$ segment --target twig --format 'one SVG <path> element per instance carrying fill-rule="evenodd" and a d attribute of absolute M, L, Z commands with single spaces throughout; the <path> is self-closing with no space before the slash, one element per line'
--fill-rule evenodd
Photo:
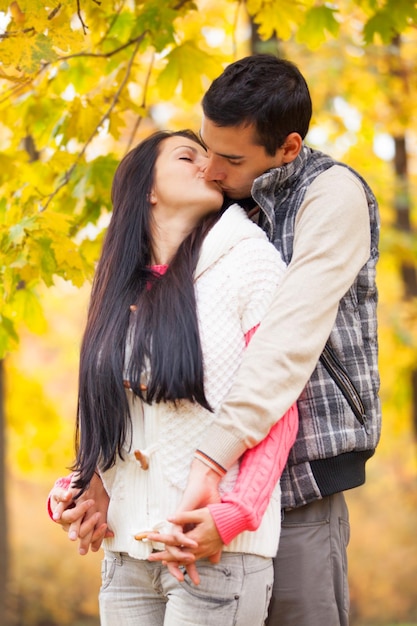
<path fill-rule="evenodd" d="M 176 11 L 180 9 L 189 2 L 191 1 L 189 0 L 181 0 L 172 8 Z"/>
<path fill-rule="evenodd" d="M 46 210 L 52 200 L 62 188 L 68 184 L 73 173 L 76 167 L 86 151 L 88 147 L 96 135 L 99 128 L 107 120 L 118 101 L 122 91 L 128 81 L 134 60 L 140 45 L 140 40 L 136 45 L 132 55 L 128 63 L 125 75 L 109 107 L 106 112 L 102 117 L 78 154 L 74 162 L 64 175 L 63 180 L 48 197 L 47 201 L 40 211 Z"/>
<path fill-rule="evenodd" d="M 142 101 L 141 108 L 146 108 L 146 99 L 149 82 L 154 61 L 154 52 L 152 55 L 151 61 L 149 65 L 147 75 L 145 81 Z M 125 153 L 127 153 L 130 149 L 137 131 L 142 120 L 142 115 L 138 115 L 138 116 L 131 133 L 128 141 Z"/>
<path fill-rule="evenodd" d="M 24 88 L 31 83 L 31 79 L 26 78 L 19 82 L 19 80 L 8 76 L 0 72 L 0 79 L 4 80 L 8 80 L 14 83 L 8 90 L 8 93 L 5 93 L 5 97 L 0 100 L 0 104 L 6 101 L 12 96 Z"/>
<path fill-rule="evenodd" d="M 81 13 L 81 11 L 80 0 L 77 0 L 77 14 L 82 26 L 84 34 L 85 36 L 87 33 L 88 27 L 83 20 Z"/>
<path fill-rule="evenodd" d="M 141 43 L 148 31 L 146 30 L 137 37 L 129 41 L 118 48 L 108 53 L 101 53 L 97 54 L 93 53 L 78 53 L 71 55 L 58 57 L 58 58 L 52 61 L 44 62 L 40 68 L 33 77 L 24 79 L 22 81 L 19 85 L 12 88 L 9 93 L 4 98 L 0 99 L 0 104 L 6 101 L 15 91 L 19 91 L 20 88 L 25 86 L 38 78 L 42 72 L 43 72 L 51 65 L 74 58 L 81 57 L 109 58 L 128 47 L 134 44 Z M 0 73 L 0 78 L 7 79 L 8 77 Z"/>
<path fill-rule="evenodd" d="M 94 53 L 82 52 L 60 57 L 54 61 L 65 61 L 74 58 L 84 57 L 105 58 L 110 58 L 114 55 L 128 47 L 138 42 L 140 43 L 148 31 L 146 30 L 135 38 L 127 42 L 121 46 L 107 53 Z M 53 64 L 50 61 L 49 64 Z"/>
<path fill-rule="evenodd" d="M 85 36 L 87 33 L 88 27 L 85 23 L 81 15 L 81 7 L 80 0 L 77 0 L 77 14 L 82 26 L 84 34 Z M 99 6 L 101 6 L 101 2 L 98 0 L 93 0 L 93 2 Z"/>
<path fill-rule="evenodd" d="M 9 31 L 0 34 L 0 39 L 5 39 L 11 37 L 18 36 L 21 34 L 35 33 L 36 31 L 34 27 L 31 27 L 17 31 Z"/>
<path fill-rule="evenodd" d="M 48 20 L 52 20 L 57 14 L 61 8 L 62 4 L 60 2 L 51 12 L 48 16 L 47 18 Z"/>
<path fill-rule="evenodd" d="M 111 31 L 114 25 L 117 21 L 123 8 L 125 4 L 126 0 L 123 0 L 122 4 L 121 2 L 119 8 L 113 17 L 106 31 L 100 41 L 99 44 L 100 45 L 103 43 Z"/>

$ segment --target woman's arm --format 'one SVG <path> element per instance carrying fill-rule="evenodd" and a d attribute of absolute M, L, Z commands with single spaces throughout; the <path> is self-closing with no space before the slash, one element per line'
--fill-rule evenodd
<path fill-rule="evenodd" d="M 256 530 L 260 524 L 276 484 L 280 478 L 287 461 L 289 452 L 296 438 L 298 427 L 298 413 L 297 406 L 295 403 L 287 412 L 273 427 L 265 439 L 255 447 L 249 450 L 243 455 L 237 480 L 232 491 L 224 495 L 220 504 L 209 504 L 208 507 L 224 544 L 228 544 L 240 533 L 246 530 Z"/>
<path fill-rule="evenodd" d="M 189 510 L 181 505 L 182 510 L 169 520 L 176 527 L 172 535 L 149 535 L 150 540 L 165 543 L 166 550 L 152 554 L 148 557 L 150 561 L 163 561 L 167 563 L 172 574 L 179 580 L 183 580 L 183 574 L 178 568 L 179 563 L 184 564 L 189 575 L 196 585 L 199 580 L 195 561 L 202 558 L 208 558 L 213 562 L 219 561 L 223 544 L 228 544 L 240 533 L 246 530 L 256 530 L 260 524 L 274 488 L 281 475 L 291 448 L 295 440 L 298 428 L 298 410 L 294 404 L 260 444 L 246 452 L 242 460 L 237 480 L 232 491 L 224 495 L 220 503 L 210 504 L 204 508 Z M 193 530 L 184 532 L 188 524 Z M 211 470 L 215 481 L 216 473 Z"/>
<path fill-rule="evenodd" d="M 245 452 L 242 459 L 237 480 L 232 491 L 224 495 L 219 503 L 215 502 L 202 509 L 188 510 L 186 499 L 181 502 L 181 511 L 169 520 L 177 527 L 177 532 L 158 539 L 166 544 L 168 550 L 151 556 L 150 560 L 176 561 L 193 563 L 195 559 L 217 556 L 223 544 L 228 544 L 240 533 L 246 530 L 257 530 L 276 484 L 280 478 L 298 431 L 298 413 L 295 403 L 273 427 L 265 439 L 255 447 Z M 216 495 L 220 475 L 206 465 L 201 468 L 211 476 L 211 488 Z M 184 543 L 186 538 L 197 543 L 196 547 L 187 544 L 187 551 L 176 547 Z M 247 346 L 259 325 L 258 325 L 246 333 L 245 337 Z M 189 524 L 193 526 L 191 532 L 183 533 L 179 530 Z"/>

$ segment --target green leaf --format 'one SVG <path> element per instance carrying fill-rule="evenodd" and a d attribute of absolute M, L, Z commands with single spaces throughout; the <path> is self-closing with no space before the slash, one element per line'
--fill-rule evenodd
<path fill-rule="evenodd" d="M 379 11 L 367 21 L 364 27 L 364 41 L 368 44 L 372 43 L 377 35 L 379 35 L 384 43 L 389 44 L 396 33 L 396 32 L 391 21 L 387 19 L 386 11 Z"/>
<path fill-rule="evenodd" d="M 36 218 L 32 217 L 24 217 L 20 222 L 15 224 L 10 228 L 8 237 L 9 243 L 16 245 L 20 245 L 23 241 L 24 237 L 26 236 L 27 232 L 36 228 Z"/>
<path fill-rule="evenodd" d="M 31 332 L 40 334 L 46 331 L 47 325 L 39 299 L 39 297 L 30 289 L 23 288 L 16 291 L 13 301 L 15 314 L 18 320 L 22 320 Z"/>
<path fill-rule="evenodd" d="M 248 0 L 247 5 L 248 13 L 253 16 L 253 20 L 258 26 L 258 34 L 262 40 L 267 40 L 275 35 L 281 39 L 287 40 L 291 37 L 294 26 L 301 21 L 304 12 L 300 7 L 300 5 L 292 0 L 269 0 L 271 1 Z"/>
<path fill-rule="evenodd" d="M 310 49 L 318 49 L 327 39 L 329 34 L 335 37 L 338 36 L 340 25 L 334 17 L 336 10 L 327 6 L 318 6 L 310 9 L 306 12 L 304 23 L 300 25 L 296 35 L 296 40 L 301 43 L 305 43 Z"/>
<path fill-rule="evenodd" d="M 142 4 L 142 9 L 136 20 L 136 26 L 137 36 L 145 31 L 149 31 L 154 45 L 157 52 L 161 51 L 170 44 L 175 43 L 174 34 L 174 21 L 178 14 L 175 10 L 168 6 L 166 2 L 161 2 L 161 0 L 150 0 Z"/>
<path fill-rule="evenodd" d="M 3 359 L 9 351 L 16 347 L 16 345 L 19 341 L 15 326 L 10 318 L 0 314 L 0 359 Z"/>
<path fill-rule="evenodd" d="M 58 57 L 57 53 L 53 48 L 53 42 L 51 38 L 41 33 L 36 36 L 33 43 L 31 58 L 32 66 L 34 72 L 42 63 L 55 61 Z"/>
<path fill-rule="evenodd" d="M 367 44 L 373 43 L 378 34 L 384 44 L 390 44 L 395 36 L 403 32 L 408 26 L 417 26 L 417 6 L 415 0 L 386 0 L 385 6 L 376 11 L 372 17 L 368 20 L 364 27 L 364 39 Z"/>
<path fill-rule="evenodd" d="M 178 89 L 184 99 L 190 102 L 197 102 L 201 98 L 203 91 L 202 77 L 205 76 L 212 79 L 219 74 L 221 70 L 221 66 L 214 56 L 209 54 L 197 47 L 193 41 L 185 41 L 183 44 L 178 46 L 171 51 L 167 57 L 167 65 L 160 74 L 157 81 L 157 85 L 160 92 L 166 100 L 170 99 Z"/>

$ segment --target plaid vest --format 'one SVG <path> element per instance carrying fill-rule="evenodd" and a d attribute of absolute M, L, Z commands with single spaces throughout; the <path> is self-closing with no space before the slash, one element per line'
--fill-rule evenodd
<path fill-rule="evenodd" d="M 299 432 L 281 480 L 283 508 L 292 508 L 306 504 L 316 499 L 363 484 L 365 480 L 365 463 L 373 453 L 380 437 L 381 417 L 379 391 L 377 328 L 377 291 L 375 280 L 380 225 L 377 202 L 371 190 L 362 177 L 348 166 L 337 162 L 327 155 L 304 146 L 295 161 L 267 173 L 255 180 L 252 195 L 261 208 L 260 223 L 288 265 L 292 259 L 295 218 L 310 185 L 318 175 L 334 165 L 345 166 L 361 181 L 368 201 L 371 235 L 371 254 L 349 290 L 340 301 L 336 320 L 321 358 L 298 401 L 300 421 Z"/>

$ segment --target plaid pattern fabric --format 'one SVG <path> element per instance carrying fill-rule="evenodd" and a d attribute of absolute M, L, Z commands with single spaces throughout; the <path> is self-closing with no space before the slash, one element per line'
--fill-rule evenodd
<path fill-rule="evenodd" d="M 320 361 L 300 397 L 298 402 L 300 429 L 281 480 L 283 507 L 291 508 L 305 504 L 331 492 L 353 488 L 364 481 L 364 463 L 377 445 L 380 436 L 381 416 L 378 394 L 379 388 L 377 330 L 377 291 L 375 283 L 375 271 L 377 260 L 380 223 L 377 202 L 367 183 L 347 165 L 335 161 L 327 155 L 304 146 L 296 161 L 264 174 L 255 181 L 252 194 L 262 210 L 261 224 L 287 264 L 292 260 L 295 218 L 310 185 L 319 174 L 336 164 L 346 167 L 358 177 L 364 188 L 368 202 L 371 232 L 371 256 L 340 303 L 336 321 L 327 344 L 348 375 L 359 395 L 365 408 L 365 426 L 361 425 L 333 378 Z M 333 487 L 321 483 L 326 460 L 329 460 L 329 481 L 334 483 Z M 339 461 L 338 478 L 334 478 L 335 458 Z M 319 473 L 314 471 L 315 462 L 321 464 Z M 362 469 L 358 472 L 358 462 Z"/>

